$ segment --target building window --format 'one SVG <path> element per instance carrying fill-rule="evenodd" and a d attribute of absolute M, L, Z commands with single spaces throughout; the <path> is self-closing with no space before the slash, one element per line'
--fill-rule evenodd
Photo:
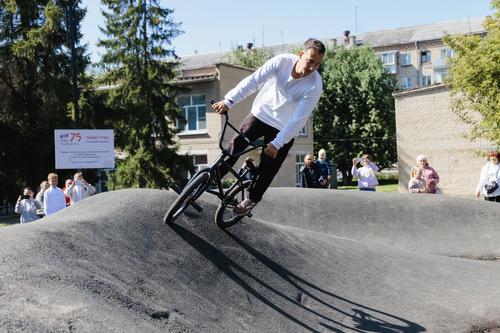
<path fill-rule="evenodd" d="M 195 167 L 195 171 L 198 171 L 205 167 L 208 167 L 208 160 L 207 155 L 193 155 L 193 164 Z"/>
<path fill-rule="evenodd" d="M 431 62 L 431 51 L 422 51 L 421 54 L 421 62 L 422 64 Z"/>
<path fill-rule="evenodd" d="M 444 83 L 446 78 L 448 74 L 448 69 L 446 68 L 436 68 L 438 69 L 434 69 L 434 82 L 437 83 Z"/>
<path fill-rule="evenodd" d="M 421 78 L 421 86 L 427 86 L 431 85 L 432 81 L 431 83 L 431 76 L 427 75 L 422 75 Z"/>
<path fill-rule="evenodd" d="M 401 81 L 400 88 L 403 89 L 408 89 L 412 88 L 412 81 L 410 77 L 403 77 L 402 79 L 401 77 Z"/>
<path fill-rule="evenodd" d="M 400 62 L 401 66 L 410 66 L 411 64 L 411 53 L 402 53 L 400 56 Z"/>
<path fill-rule="evenodd" d="M 305 164 L 304 161 L 306 154 L 307 153 L 296 153 L 295 156 L 296 177 L 296 187 L 301 187 L 300 170 Z"/>
<path fill-rule="evenodd" d="M 379 57 L 382 63 L 384 68 L 388 73 L 393 74 L 397 73 L 396 61 L 396 52 L 389 52 L 385 53 L 379 54 Z"/>
<path fill-rule="evenodd" d="M 306 137 L 307 137 L 307 124 L 300 130 L 299 135 L 299 136 Z"/>
<path fill-rule="evenodd" d="M 191 155 L 193 159 L 194 171 L 194 173 L 188 172 L 188 179 L 189 179 L 197 172 L 204 168 L 208 167 L 208 159 L 206 154 L 194 154 L 196 155 Z"/>
<path fill-rule="evenodd" d="M 177 98 L 177 104 L 182 108 L 181 113 L 181 118 L 177 119 L 177 129 L 181 132 L 193 132 L 206 130 L 206 112 L 205 95 L 192 95 L 190 96 L 182 96 Z"/>
<path fill-rule="evenodd" d="M 452 49 L 448 48 L 445 48 L 440 50 L 440 59 L 446 59 L 452 57 L 453 57 L 454 53 Z"/>

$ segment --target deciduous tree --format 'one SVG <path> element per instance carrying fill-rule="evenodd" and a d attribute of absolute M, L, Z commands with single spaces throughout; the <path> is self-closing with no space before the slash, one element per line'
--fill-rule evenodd
<path fill-rule="evenodd" d="M 244 49 L 240 47 L 235 49 L 231 53 L 226 56 L 226 61 L 231 64 L 233 64 L 252 69 L 256 69 L 262 65 L 274 55 L 271 50 L 264 48 L 258 48 Z"/>
<path fill-rule="evenodd" d="M 332 161 L 343 174 L 343 179 L 349 181 L 353 178 L 350 173 L 352 165 L 352 158 L 364 153 L 369 153 L 380 167 L 390 167 L 396 160 L 395 121 L 394 100 L 392 96 L 395 84 L 394 78 L 385 72 L 380 61 L 370 48 L 355 48 L 349 49 L 341 47 L 327 52 L 321 71 L 324 88 L 323 94 L 314 113 L 314 137 L 316 144 L 316 151 L 323 147 Z"/>
<path fill-rule="evenodd" d="M 72 124 L 68 109 L 71 99 L 71 71 L 66 22 L 61 1 L 28 1 L 0 0 L 0 177 L 0 200 L 8 198 L 12 201 L 16 198 L 21 186 L 28 186 L 36 187 L 54 168 L 54 128 L 69 128 Z M 77 70 L 80 76 L 90 61 L 84 56 L 85 46 L 77 46 Z M 76 22 L 78 26 L 85 13 L 84 9 L 76 8 Z"/>
<path fill-rule="evenodd" d="M 484 25 L 487 32 L 485 36 L 476 36 L 450 35 L 445 37 L 444 42 L 454 50 L 454 55 L 451 59 L 450 75 L 447 82 L 451 84 L 453 99 L 452 109 L 461 119 L 472 126 L 470 134 L 471 139 L 484 138 L 499 147 L 500 143 L 500 0 L 492 0 L 492 6 L 495 10 L 494 14 L 486 19 Z"/>

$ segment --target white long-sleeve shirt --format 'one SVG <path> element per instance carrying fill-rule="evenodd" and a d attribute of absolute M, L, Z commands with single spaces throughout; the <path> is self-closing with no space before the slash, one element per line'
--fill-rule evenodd
<path fill-rule="evenodd" d="M 358 169 L 355 164 L 352 166 L 351 173 L 354 176 L 358 177 L 358 189 L 367 188 L 374 188 L 378 185 L 378 181 L 376 176 L 376 172 L 379 168 L 375 163 L 371 162 L 367 166 L 363 166 Z"/>
<path fill-rule="evenodd" d="M 72 205 L 73 204 L 86 198 L 94 194 L 95 194 L 96 190 L 95 187 L 90 184 L 86 185 L 81 181 L 77 181 L 75 180 L 64 192 L 64 194 L 70 197 L 70 201 Z"/>
<path fill-rule="evenodd" d="M 323 88 L 321 78 L 317 71 L 299 79 L 294 79 L 291 75 L 293 67 L 299 59 L 298 55 L 288 54 L 274 56 L 252 74 L 244 79 L 234 88 L 225 95 L 225 104 L 230 108 L 250 95 L 260 89 L 253 103 L 251 113 L 259 120 L 279 130 L 275 139 L 270 142 L 278 149 L 297 136 L 306 123 L 320 98 Z"/>
<path fill-rule="evenodd" d="M 66 202 L 65 197 L 63 192 L 60 188 L 56 187 L 51 187 L 45 191 L 44 196 L 44 212 L 46 216 L 53 214 L 62 209 L 66 207 Z"/>

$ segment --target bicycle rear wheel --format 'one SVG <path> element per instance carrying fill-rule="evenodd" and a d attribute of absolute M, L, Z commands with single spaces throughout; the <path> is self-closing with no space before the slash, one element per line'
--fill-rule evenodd
<path fill-rule="evenodd" d="M 252 182 L 251 180 L 247 180 L 240 184 L 239 184 L 229 192 L 221 202 L 218 207 L 216 211 L 215 218 L 215 223 L 218 227 L 222 228 L 226 228 L 231 226 L 239 222 L 244 216 L 238 216 L 234 214 L 233 209 L 236 205 L 243 200 L 244 196 L 244 190 L 250 186 Z"/>
<path fill-rule="evenodd" d="M 174 202 L 164 217 L 165 224 L 171 224 L 183 213 L 190 203 L 195 201 L 205 190 L 209 180 L 210 176 L 210 171 L 199 173 L 194 177 L 190 181 L 183 190 L 179 196 Z"/>

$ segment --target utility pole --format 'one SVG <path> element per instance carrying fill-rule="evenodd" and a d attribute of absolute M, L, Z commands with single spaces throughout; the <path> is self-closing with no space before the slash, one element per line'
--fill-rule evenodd
<path fill-rule="evenodd" d="M 357 14 L 358 6 L 355 6 L 355 35 L 357 38 L 358 34 L 358 16 Z"/>
<path fill-rule="evenodd" d="M 69 28 L 68 34 L 68 38 L 70 46 L 71 54 L 72 81 L 72 91 L 74 111 L 75 123 L 75 128 L 80 128 L 80 115 L 78 102 L 79 98 L 77 82 L 76 54 L 75 44 L 76 42 L 76 7 L 78 6 L 79 0 L 69 0 L 62 2 L 65 12 L 67 29 Z"/>

